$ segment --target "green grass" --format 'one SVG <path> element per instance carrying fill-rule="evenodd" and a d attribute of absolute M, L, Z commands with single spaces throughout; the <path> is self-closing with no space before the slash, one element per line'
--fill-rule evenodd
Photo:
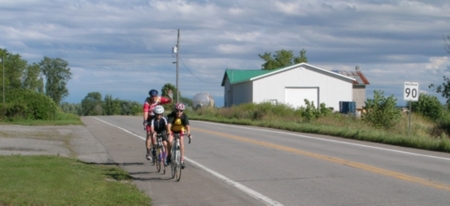
<path fill-rule="evenodd" d="M 311 120 L 307 120 L 301 113 L 306 111 L 299 109 L 298 110 L 282 105 L 276 105 L 264 104 L 245 104 L 228 108 L 208 108 L 195 111 L 187 111 L 189 118 L 195 120 L 202 120 L 223 123 L 258 126 L 298 132 L 311 133 L 329 135 L 358 140 L 375 142 L 400 146 L 446 152 L 450 152 L 450 140 L 447 133 L 436 122 L 417 114 L 412 113 L 411 124 L 411 130 L 409 131 L 409 126 L 408 115 L 403 114 L 400 120 L 392 127 L 388 129 L 379 129 L 375 128 L 358 118 L 338 113 L 331 114 Z"/>
<path fill-rule="evenodd" d="M 55 156 L 25 156 L 15 155 L 13 156 L 0 156 L 0 205 L 151 205 L 151 199 L 146 195 L 138 190 L 131 182 L 129 175 L 124 171 L 115 166 L 101 166 L 86 164 L 74 159 L 66 158 Z"/>
<path fill-rule="evenodd" d="M 74 114 L 59 112 L 56 118 L 52 120 L 33 120 L 19 119 L 15 119 L 11 121 L 1 121 L 0 124 L 4 124 L 2 125 L 8 124 L 23 125 L 27 126 L 50 125 L 83 125 L 82 120 L 81 122 L 80 117 Z"/>

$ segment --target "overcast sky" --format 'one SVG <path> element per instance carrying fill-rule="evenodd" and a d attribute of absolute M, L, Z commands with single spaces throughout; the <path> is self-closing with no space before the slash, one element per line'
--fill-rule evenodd
<path fill-rule="evenodd" d="M 264 61 L 257 55 L 282 49 L 292 50 L 297 57 L 301 49 L 305 49 L 309 64 L 329 70 L 354 70 L 358 65 L 369 81 L 366 96 L 372 99 L 374 90 L 382 90 L 386 96 L 394 95 L 398 105 L 405 105 L 403 98 L 404 81 L 419 82 L 420 90 L 439 97 L 440 101 L 445 102 L 441 96 L 427 88 L 429 84 L 442 84 L 444 75 L 450 76 L 450 54 L 446 53 L 444 37 L 450 35 L 450 0 L 375 0 L 371 1 L 347 0 L 285 0 L 281 1 L 267 0 L 126 0 L 70 0 L 0 0 L 0 47 L 14 54 L 19 54 L 30 64 L 42 60 L 44 56 L 63 59 L 69 62 L 73 78 L 68 82 L 69 96 L 62 100 L 71 103 L 79 103 L 90 92 L 100 92 L 104 97 L 107 93 L 115 98 L 143 102 L 151 88 L 160 89 L 166 83 L 175 84 L 176 65 L 172 63 L 176 60 L 172 50 L 177 41 L 177 29 L 180 29 L 179 65 L 180 71 L 180 90 L 183 96 L 190 98 L 200 92 L 207 92 L 215 98 L 217 106 L 223 106 L 223 88 L 221 84 L 225 69 L 260 69 Z"/>

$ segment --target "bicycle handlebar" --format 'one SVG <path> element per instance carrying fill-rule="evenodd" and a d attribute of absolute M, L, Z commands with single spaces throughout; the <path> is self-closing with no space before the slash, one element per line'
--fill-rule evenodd
<path fill-rule="evenodd" d="M 174 138 L 180 138 L 180 134 L 179 133 L 175 133 L 174 135 L 173 133 Z M 190 144 L 191 142 L 191 135 L 186 135 L 189 139 L 188 143 Z"/>

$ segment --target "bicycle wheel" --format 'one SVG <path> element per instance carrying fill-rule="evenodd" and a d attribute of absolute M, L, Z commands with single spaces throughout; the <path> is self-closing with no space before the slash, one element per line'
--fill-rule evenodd
<path fill-rule="evenodd" d="M 176 151 L 176 159 L 177 165 L 176 163 L 175 177 L 177 182 L 180 181 L 182 169 L 181 168 L 181 154 L 180 154 L 181 152 L 179 148 Z"/>
<path fill-rule="evenodd" d="M 176 152 L 175 147 L 172 147 L 172 157 L 170 167 L 171 165 L 171 177 L 173 178 L 175 177 L 176 169 L 177 169 L 176 164 L 177 164 L 176 161 Z"/>
<path fill-rule="evenodd" d="M 162 154 L 161 153 L 161 148 L 158 148 L 157 151 L 157 158 L 155 162 L 158 174 L 161 170 L 161 162 L 162 164 L 161 157 Z"/>
<path fill-rule="evenodd" d="M 162 173 L 165 174 L 166 166 L 166 156 L 165 158 L 166 153 L 164 148 L 162 148 L 161 151 L 162 151 L 161 156 L 162 167 L 163 171 Z"/>

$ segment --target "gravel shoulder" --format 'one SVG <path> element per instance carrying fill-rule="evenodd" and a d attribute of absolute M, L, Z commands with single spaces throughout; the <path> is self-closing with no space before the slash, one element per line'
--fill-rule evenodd
<path fill-rule="evenodd" d="M 32 126 L 10 125 L 0 125 L 0 155 L 56 155 L 73 158 L 76 158 L 84 162 L 93 163 L 112 163 L 111 159 L 108 154 L 106 149 L 88 130 L 85 126 L 79 125 L 57 126 Z"/>

